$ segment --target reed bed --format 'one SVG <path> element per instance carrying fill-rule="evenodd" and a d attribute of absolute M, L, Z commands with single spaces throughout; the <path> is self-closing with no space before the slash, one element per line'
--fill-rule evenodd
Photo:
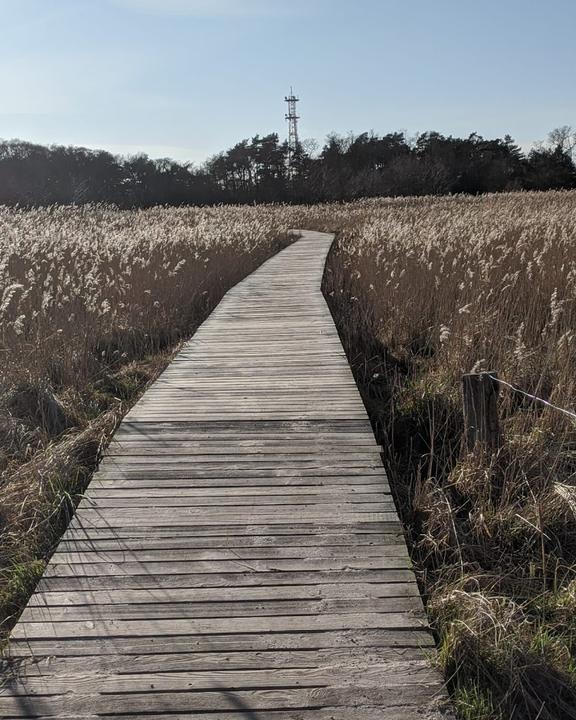
<path fill-rule="evenodd" d="M 0 639 L 9 631 L 45 565 L 45 560 L 63 530 L 98 461 L 101 446 L 107 441 L 122 415 L 167 363 L 181 340 L 190 336 L 228 289 L 289 241 L 286 219 L 280 208 L 223 207 L 208 209 L 154 209 L 134 211 L 97 207 L 56 207 L 34 210 L 0 208 Z"/>
<path fill-rule="evenodd" d="M 460 717 L 466 720 L 558 720 L 576 717 L 576 435 L 573 419 L 503 387 L 499 407 L 504 441 L 499 452 L 467 454 L 462 447 L 461 375 L 466 372 L 495 370 L 511 384 L 574 412 L 576 397 L 576 192 L 551 192 L 364 202 L 337 209 L 330 220 L 320 211 L 316 222 L 340 230 L 326 273 L 325 290 L 377 433 L 385 449 L 386 462 L 432 623 L 439 640 L 439 656 Z"/>

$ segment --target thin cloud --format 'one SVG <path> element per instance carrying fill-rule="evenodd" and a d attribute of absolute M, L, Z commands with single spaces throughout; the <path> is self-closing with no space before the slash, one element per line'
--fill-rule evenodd
<path fill-rule="evenodd" d="M 294 12 L 294 6 L 288 5 L 281 0 L 166 0 L 111 0 L 115 5 L 141 13 L 160 15 L 220 17 L 271 16 L 285 16 Z"/>

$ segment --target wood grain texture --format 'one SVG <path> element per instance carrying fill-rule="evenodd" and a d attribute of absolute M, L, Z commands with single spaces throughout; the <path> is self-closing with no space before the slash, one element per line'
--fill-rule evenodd
<path fill-rule="evenodd" d="M 320 288 L 331 235 L 303 231 L 299 239 L 226 294 L 222 302 L 122 422 L 69 527 L 12 635 L 4 687 L 0 693 L 1 718 L 113 718 L 253 720 L 405 720 L 449 716 L 441 679 L 429 662 L 433 644 L 377 443 Z"/>

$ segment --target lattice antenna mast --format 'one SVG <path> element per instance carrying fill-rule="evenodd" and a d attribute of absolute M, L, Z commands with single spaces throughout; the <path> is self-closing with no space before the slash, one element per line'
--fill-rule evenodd
<path fill-rule="evenodd" d="M 290 95 L 285 97 L 285 100 L 288 105 L 288 111 L 285 116 L 285 118 L 288 122 L 289 129 L 288 142 L 288 168 L 292 171 L 295 156 L 298 150 L 299 141 L 298 132 L 298 120 L 300 119 L 297 113 L 297 108 L 296 103 L 300 101 L 294 94 L 291 86 L 290 91 Z"/>

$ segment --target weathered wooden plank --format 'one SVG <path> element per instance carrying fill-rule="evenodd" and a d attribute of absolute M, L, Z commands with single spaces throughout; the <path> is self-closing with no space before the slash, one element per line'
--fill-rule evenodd
<path fill-rule="evenodd" d="M 170 456 L 191 455 L 195 456 L 220 455 L 234 453 L 235 457 L 247 455 L 270 455 L 277 456 L 281 454 L 298 455 L 312 454 L 316 457 L 323 454 L 333 457 L 339 454 L 354 455 L 372 450 L 379 453 L 381 448 L 373 443 L 358 442 L 353 445 L 344 445 L 337 443 L 287 443 L 282 445 L 277 441 L 273 443 L 262 441 L 243 441 L 239 440 L 227 442 L 190 441 L 162 439 L 162 435 L 156 435 L 152 443 L 150 438 L 145 441 L 139 440 L 116 441 L 107 446 L 106 457 L 149 455 L 157 457 Z"/>
<path fill-rule="evenodd" d="M 133 465 L 139 466 L 145 471 L 152 469 L 155 464 L 167 469 L 173 466 L 184 468 L 218 468 L 223 465 L 229 468 L 253 468 L 258 469 L 283 467 L 301 469 L 320 467 L 339 468 L 345 469 L 349 467 L 374 467 L 380 469 L 378 452 L 367 452 L 365 453 L 346 453 L 339 456 L 335 454 L 330 456 L 328 460 L 322 458 L 315 454 L 273 455 L 269 454 L 263 455 L 254 454 L 248 455 L 193 455 L 184 455 L 166 458 L 162 456 L 134 455 L 135 454 L 111 457 L 104 460 L 100 466 L 104 470 L 117 468 L 122 470 L 127 466 Z"/>
<path fill-rule="evenodd" d="M 434 702 L 436 690 L 434 685 L 420 683 L 406 686 L 401 684 L 392 686 L 331 688 L 283 688 L 227 691 L 223 688 L 214 691 L 196 692 L 153 692 L 153 688 L 144 693 L 95 694 L 69 693 L 61 695 L 34 696 L 18 694 L 0 696 L 0 712 L 4 717 L 17 718 L 36 716 L 42 713 L 51 717 L 74 713 L 82 713 L 88 707 L 92 712 L 104 714 L 148 713 L 207 712 L 217 713 L 229 711 L 243 712 L 245 716 L 260 710 L 289 709 L 311 709 L 368 707 L 379 708 L 381 712 L 389 707 L 408 706 L 412 712 L 419 708 L 422 714 L 426 704 Z"/>
<path fill-rule="evenodd" d="M 39 591 L 88 590 L 93 589 L 95 585 L 100 589 L 129 588 L 151 589 L 161 587 L 167 590 L 175 588 L 263 586 L 268 585 L 298 585 L 302 584 L 321 585 L 330 583 L 343 584 L 362 582 L 387 583 L 411 583 L 416 587 L 413 570 L 385 568 L 379 569 L 314 570 L 275 571 L 265 572 L 250 572 L 245 567 L 242 572 L 238 566 L 235 572 L 218 572 L 170 575 L 164 575 L 160 581 L 156 576 L 143 573 L 141 568 L 141 574 L 118 574 L 91 576 L 72 575 L 56 577 L 45 575 L 38 585 Z"/>
<path fill-rule="evenodd" d="M 279 509 L 286 506 L 286 512 L 292 512 L 295 507 L 314 507 L 319 509 L 342 508 L 346 507 L 350 510 L 361 512 L 368 510 L 372 512 L 383 510 L 394 512 L 395 506 L 391 498 L 386 499 L 383 493 L 359 495 L 352 494 L 346 495 L 336 495 L 332 497 L 261 495 L 243 497 L 239 495 L 230 497 L 222 496 L 188 496 L 174 492 L 174 495 L 158 495 L 152 500 L 146 495 L 141 496 L 136 493 L 129 495 L 108 497 L 101 495 L 96 496 L 92 495 L 86 502 L 91 507 L 98 508 L 149 507 L 153 504 L 154 508 L 179 507 L 209 508 L 216 506 L 220 508 L 229 507 L 235 509 L 249 507 L 259 512 L 258 508 L 270 506 Z"/>
<path fill-rule="evenodd" d="M 152 548 L 148 547 L 137 549 L 128 547 L 112 550 L 103 550 L 92 547 L 82 550 L 75 548 L 65 551 L 61 545 L 51 559 L 52 564 L 87 564 L 100 562 L 121 563 L 130 560 L 139 562 L 148 561 L 166 562 L 175 561 L 211 561 L 240 559 L 245 560 L 293 559 L 304 558 L 308 560 L 325 559 L 338 559 L 345 560 L 361 558 L 400 558 L 409 559 L 405 544 L 393 545 L 366 545 L 329 547 L 325 546 L 309 547 L 289 546 L 275 547 L 265 546 L 245 548 L 222 547 L 210 549 L 180 548 Z"/>
<path fill-rule="evenodd" d="M 103 562 L 73 564 L 51 562 L 45 573 L 46 578 L 59 577 L 104 576 L 134 574 L 149 574 L 153 576 L 222 573 L 232 573 L 241 570 L 256 573 L 275 573 L 280 571 L 337 570 L 343 571 L 365 569 L 385 570 L 398 568 L 403 569 L 410 567 L 410 562 L 407 558 L 389 557 L 363 557 L 357 558 L 332 558 L 326 559 L 304 558 L 251 560 L 233 559 L 229 560 L 191 561 L 170 560 L 150 561 L 140 561 L 132 559 L 123 559 L 117 563 Z"/>
<path fill-rule="evenodd" d="M 257 715 L 257 720 L 349 720 L 353 716 L 355 720 L 382 720 L 382 709 L 377 707 L 369 708 L 364 708 L 340 706 L 340 707 L 305 709 L 299 708 L 295 711 L 273 710 L 268 711 L 259 709 Z M 422 720 L 422 709 L 414 706 L 386 707 L 386 720 Z M 166 720 L 166 714 L 146 713 L 143 717 L 140 713 L 134 714 L 114 714 L 113 717 L 119 720 L 140 720 L 144 717 L 149 720 Z M 218 720 L 243 720 L 246 716 L 246 710 L 219 711 L 217 716 Z M 66 713 L 66 720 L 95 720 L 103 716 L 93 714 L 88 710 L 79 715 Z M 193 714 L 194 720 L 215 720 L 214 713 L 200 711 Z M 169 720 L 190 720 L 190 714 L 170 713 Z M 34 713 L 34 720 L 47 720 L 56 716 L 38 715 Z"/>
<path fill-rule="evenodd" d="M 83 622 L 66 621 L 53 623 L 49 622 L 19 622 L 14 632 L 15 637 L 30 639 L 51 638 L 119 636 L 124 637 L 132 635 L 144 636 L 179 635 L 187 633 L 195 635 L 238 632 L 314 632 L 324 630 L 387 629 L 406 630 L 418 630 L 424 625 L 425 619 L 421 613 L 376 613 L 334 614 L 323 613 L 318 615 L 302 616 L 277 616 L 202 618 L 192 620 L 186 619 L 170 619 L 160 618 L 151 623 L 137 620 L 103 619 L 96 616 L 91 621 Z"/>
<path fill-rule="evenodd" d="M 269 525 L 260 523 L 256 524 L 243 524 L 214 526 L 198 523 L 192 527 L 179 525 L 174 522 L 164 526 L 153 527 L 144 524 L 134 528 L 130 527 L 118 526 L 95 527 L 78 514 L 73 519 L 64 537 L 78 537 L 86 539 L 88 532 L 91 539 L 106 538 L 120 539 L 130 537 L 215 537 L 228 538 L 236 536 L 255 538 L 276 537 L 292 538 L 296 536 L 319 537 L 338 537 L 342 535 L 377 535 L 385 541 L 387 535 L 402 535 L 402 525 L 398 522 L 371 522 L 361 521 L 342 523 L 335 522 L 307 523 L 293 523 L 289 521 L 283 524 Z"/>
<path fill-rule="evenodd" d="M 434 644 L 431 634 L 424 628 L 417 630 L 365 629 L 354 631 L 331 631 L 261 634 L 257 633 L 202 635 L 145 636 L 119 637 L 78 637 L 62 639 L 14 639 L 10 645 L 10 656 L 19 663 L 24 659 L 62 657 L 80 657 L 98 655 L 110 657 L 115 655 L 148 656 L 185 653 L 193 656 L 207 652 L 229 654 L 234 653 L 243 654 L 248 652 L 273 653 L 294 650 L 310 650 L 317 652 L 328 649 L 336 649 L 348 653 L 352 650 L 361 649 L 363 653 L 369 653 L 376 649 L 390 653 L 390 657 L 420 659 L 423 652 L 429 653 Z"/>
<path fill-rule="evenodd" d="M 186 468 L 160 466 L 156 467 L 130 467 L 103 469 L 99 470 L 96 476 L 97 480 L 118 480 L 127 479 L 154 480 L 158 486 L 164 480 L 176 479 L 199 480 L 204 478 L 221 479 L 235 478 L 249 480 L 261 478 L 290 478 L 295 484 L 298 478 L 315 477 L 326 478 L 323 483 L 348 484 L 347 481 L 356 476 L 363 477 L 375 477 L 386 478 L 383 468 L 375 464 L 367 464 L 363 466 L 356 466 L 344 467 L 319 462 L 315 464 L 309 463 L 296 466 L 259 466 L 255 465 L 243 466 L 237 463 L 233 466 L 213 464 L 213 468 L 206 464 L 201 467 L 192 464 Z"/>
<path fill-rule="evenodd" d="M 158 487 L 143 488 L 138 485 L 118 487 L 113 483 L 105 485 L 94 483 L 90 489 L 90 498 L 129 498 L 133 496 L 150 498 L 155 497 L 165 497 L 224 498 L 245 498 L 276 497 L 280 503 L 282 498 L 302 498 L 306 500 L 320 500 L 324 498 L 342 498 L 371 496 L 376 494 L 381 501 L 383 495 L 389 495 L 391 491 L 387 483 L 381 482 L 364 485 L 339 487 L 329 485 L 309 486 L 272 485 L 255 487 L 248 486 L 216 489 L 212 488 L 208 489 L 188 486 L 176 488 L 162 486 Z"/>
<path fill-rule="evenodd" d="M 129 604 L 133 606 L 143 603 L 162 603 L 211 602 L 296 599 L 302 600 L 317 599 L 391 598 L 414 597 L 420 599 L 417 588 L 411 583 L 366 583 L 356 582 L 347 584 L 303 585 L 245 587 L 189 588 L 171 589 L 169 593 L 161 587 L 146 590 L 128 589 L 52 592 L 37 593 L 32 597 L 28 607 L 50 607 L 80 605 L 94 606 L 99 605 Z"/>
<path fill-rule="evenodd" d="M 317 463 L 321 454 L 316 452 L 286 453 L 239 453 L 228 454 L 223 452 L 207 454 L 198 454 L 185 452 L 175 453 L 159 453 L 150 454 L 132 451 L 127 453 L 109 455 L 102 463 L 102 467 L 120 467 L 127 464 L 137 464 L 145 466 L 160 464 L 169 468 L 173 463 L 179 466 L 186 466 L 231 464 L 254 465 L 258 467 L 263 464 L 275 466 L 290 465 L 307 467 L 311 463 Z M 352 451 L 344 453 L 337 451 L 328 454 L 331 463 L 344 467 L 371 464 L 377 465 L 379 461 L 378 451 L 370 449 L 363 451 Z"/>
<path fill-rule="evenodd" d="M 321 470 L 303 472 L 295 469 L 290 471 L 266 470 L 238 471 L 234 473 L 226 473 L 224 469 L 218 472 L 194 471 L 181 472 L 172 470 L 163 472 L 149 471 L 145 474 L 141 472 L 110 473 L 110 477 L 98 472 L 93 481 L 93 487 L 114 487 L 118 488 L 139 486 L 159 488 L 168 487 L 245 487 L 269 486 L 273 481 L 278 487 L 307 486 L 321 486 L 325 487 L 342 485 L 352 488 L 359 485 L 373 484 L 377 482 L 386 483 L 385 475 L 377 469 L 352 469 L 338 476 L 333 476 Z"/>
<path fill-rule="evenodd" d="M 366 415 L 362 420 L 341 419 L 337 420 L 317 419 L 303 421 L 294 419 L 277 421 L 262 419 L 256 421 L 232 422 L 214 419 L 204 422 L 196 422 L 192 421 L 176 422 L 169 420 L 156 423 L 137 418 L 131 419 L 125 418 L 114 437 L 120 437 L 125 433 L 149 431 L 172 432 L 192 432 L 213 437 L 222 432 L 253 434 L 258 435 L 272 433 L 279 433 L 286 437 L 291 433 L 301 434 L 342 432 L 350 434 L 363 433 L 372 434 L 371 426 Z M 344 371 L 350 373 L 349 368 Z M 166 373 L 160 377 L 165 377 Z"/>
<path fill-rule="evenodd" d="M 373 435 L 364 431 L 353 433 L 335 431 L 331 433 L 323 432 L 288 432 L 284 434 L 255 429 L 250 432 L 243 432 L 239 423 L 236 430 L 215 430 L 210 433 L 183 428 L 179 429 L 174 425 L 164 430 L 158 428 L 146 429 L 143 422 L 141 429 L 122 430 L 122 426 L 119 427 L 110 446 L 128 449 L 133 446 L 140 447 L 148 447 L 151 443 L 158 443 L 161 448 L 165 446 L 175 446 L 185 442 L 190 448 L 195 449 L 201 446 L 209 453 L 214 446 L 238 447 L 240 453 L 244 448 L 257 447 L 263 450 L 268 447 L 283 447 L 287 448 L 314 447 L 320 449 L 336 447 L 340 449 L 364 447 L 378 447 Z"/>
<path fill-rule="evenodd" d="M 266 548 L 288 549 L 292 547 L 302 548 L 302 552 L 314 553 L 317 548 L 348 548 L 352 551 L 357 551 L 359 547 L 381 547 L 386 555 L 386 545 L 400 546 L 405 549 L 403 533 L 349 533 L 280 535 L 264 534 L 247 535 L 237 534 L 235 530 L 228 534 L 215 536 L 187 533 L 184 528 L 182 534 L 172 533 L 169 527 L 166 536 L 153 533 L 147 534 L 144 528 L 141 533 L 137 530 L 135 534 L 128 534 L 124 537 L 112 536 L 113 531 L 104 529 L 104 535 L 100 534 L 100 529 L 93 529 L 88 539 L 85 533 L 68 531 L 58 547 L 58 552 L 97 552 L 113 550 L 122 551 L 187 549 L 194 550 L 208 549 L 225 550 L 232 549 L 236 550 Z"/>
<path fill-rule="evenodd" d="M 386 676 L 386 686 L 391 687 L 434 684 L 436 674 L 424 660 L 418 661 L 391 662 L 369 665 L 359 660 L 355 667 L 350 663 L 322 668 L 277 668 L 212 671 L 137 673 L 96 676 L 91 673 L 84 673 L 70 664 L 70 673 L 63 678 L 57 674 L 51 674 L 48 678 L 41 675 L 20 675 L 9 683 L 12 690 L 25 695 L 52 695 L 71 692 L 100 694 L 146 692 L 153 690 L 157 692 L 216 690 L 224 686 L 229 690 L 243 690 L 252 688 L 329 687 L 343 688 L 348 687 L 379 688 Z"/>
<path fill-rule="evenodd" d="M 368 667 L 388 662 L 390 671 L 413 660 L 422 662 L 422 652 L 416 648 L 393 648 L 371 647 L 367 648 L 349 648 L 302 650 L 273 650 L 225 652 L 183 652 L 159 654 L 120 654 L 116 655 L 100 654 L 83 656 L 81 663 L 82 672 L 112 673 L 125 675 L 137 673 L 193 672 L 242 670 L 316 668 L 341 666 L 352 663 L 357 667 L 363 666 Z M 46 657 L 38 656 L 20 659 L 14 658 L 14 666 L 19 676 L 24 678 L 47 675 L 64 676 L 78 672 L 79 662 L 74 656 L 56 656 Z"/>
<path fill-rule="evenodd" d="M 153 527 L 169 525 L 171 520 L 181 526 L 190 525 L 194 526 L 201 522 L 205 525 L 215 525 L 221 528 L 227 524 L 234 526 L 240 522 L 248 525 L 262 523 L 283 525 L 286 519 L 284 513 L 245 513 L 237 511 L 232 514 L 221 512 L 209 512 L 205 510 L 181 508 L 177 509 L 151 508 L 146 511 L 132 510 L 128 513 L 115 509 L 109 509 L 105 512 L 90 508 L 88 504 L 84 504 L 81 511 L 84 522 L 90 522 L 97 527 L 131 526 L 138 527 L 142 525 Z M 397 520 L 396 512 L 350 512 L 340 509 L 334 517 L 334 522 L 393 522 Z M 299 506 L 293 506 L 289 509 L 306 522 L 313 523 L 326 521 L 326 515 L 319 510 L 306 512 Z"/>
<path fill-rule="evenodd" d="M 285 615 L 310 615 L 322 613 L 345 614 L 360 612 L 395 613 L 403 612 L 412 613 L 422 612 L 422 604 L 419 597 L 402 595 L 394 598 L 356 597 L 349 599 L 331 599 L 325 598 L 307 599 L 299 597 L 297 591 L 291 593 L 290 599 L 274 598 L 270 600 L 259 600 L 234 599 L 229 601 L 213 600 L 204 603 L 195 601 L 175 602 L 160 602 L 112 604 L 101 604 L 96 612 L 92 603 L 80 606 L 68 605 L 60 606 L 46 605 L 28 606 L 19 620 L 24 623 L 79 621 L 91 621 L 97 613 L 99 620 L 108 619 L 135 620 L 147 619 L 154 621 L 161 619 L 203 618 L 234 617 L 251 617 Z"/>

